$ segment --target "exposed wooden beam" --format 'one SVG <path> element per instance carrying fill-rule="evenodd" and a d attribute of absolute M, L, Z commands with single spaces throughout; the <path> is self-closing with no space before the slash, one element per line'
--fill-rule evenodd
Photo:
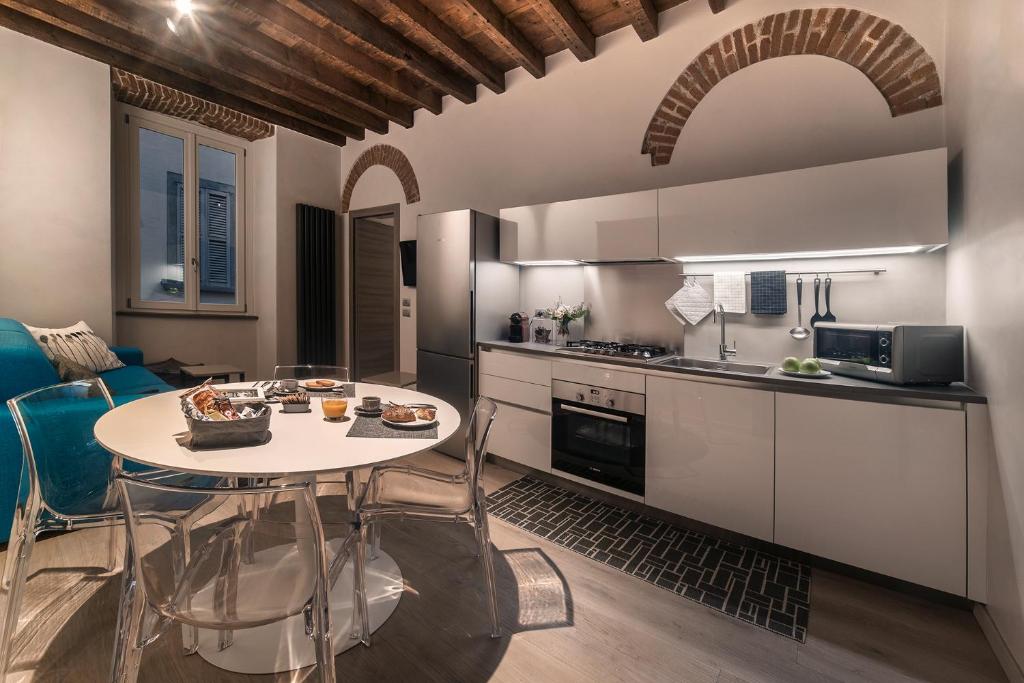
<path fill-rule="evenodd" d="M 476 98 L 475 83 L 451 70 L 424 50 L 350 0 L 281 0 L 291 8 L 298 3 L 314 10 L 331 21 L 338 29 L 386 56 L 398 66 L 407 69 L 434 87 L 466 103 L 473 103 Z"/>
<path fill-rule="evenodd" d="M 83 37 L 90 41 L 150 63 L 222 92 L 271 110 L 275 110 L 291 119 L 302 120 L 315 127 L 333 131 L 338 135 L 360 139 L 363 135 L 362 128 L 317 109 L 241 79 L 221 68 L 213 67 L 197 59 L 174 54 L 165 47 L 154 43 L 141 36 L 138 30 L 125 29 L 90 14 L 52 0 L 3 0 L 9 5 L 21 12 Z M 97 11 L 97 3 L 92 0 L 72 0 Z M 159 82 L 163 82 L 131 68 L 112 64 Z M 170 83 L 165 84 L 206 99 L 211 99 Z M 239 107 L 222 102 L 218 102 L 233 108 Z"/>
<path fill-rule="evenodd" d="M 415 29 L 417 36 L 444 54 L 447 59 L 494 92 L 501 93 L 505 90 L 504 74 L 500 68 L 491 62 L 467 41 L 462 38 L 443 21 L 417 0 L 380 0 L 381 4 L 401 21 Z"/>
<path fill-rule="evenodd" d="M 124 70 L 215 103 L 340 146 L 345 145 L 346 137 L 337 132 L 311 124 L 306 121 L 223 91 L 155 64 L 130 53 L 119 50 L 95 41 L 14 7 L 15 3 L 10 0 L 4 0 L 4 4 L 0 4 L 0 25 L 15 31 Z"/>
<path fill-rule="evenodd" d="M 596 40 L 594 35 L 568 0 L 534 0 L 533 5 L 534 9 L 541 17 L 549 28 L 555 33 L 580 61 L 585 61 L 593 58 L 596 54 Z"/>
<path fill-rule="evenodd" d="M 708 0 L 711 11 L 715 14 L 719 13 L 725 9 L 727 0 Z"/>
<path fill-rule="evenodd" d="M 341 69 L 356 74 L 370 82 L 373 88 L 384 95 L 376 95 L 377 103 L 372 95 L 367 101 L 376 108 L 376 113 L 407 128 L 412 125 L 412 107 L 423 107 L 434 113 L 441 112 L 441 95 L 436 91 L 413 82 L 403 73 L 398 72 L 344 42 L 337 35 L 273 0 L 224 0 L 224 5 L 240 18 L 259 23 L 260 32 L 282 43 L 295 46 L 295 51 L 314 55 L 309 76 L 335 87 L 329 80 L 334 73 L 334 78 L 343 78 Z M 389 102 L 388 97 L 399 102 Z"/>
<path fill-rule="evenodd" d="M 657 11 L 651 0 L 618 0 L 621 7 L 626 11 L 632 25 L 643 42 L 658 36 L 658 18 Z"/>
<path fill-rule="evenodd" d="M 507 54 L 535 77 L 539 78 L 545 75 L 545 62 L 544 57 L 533 44 L 528 41 L 517 28 L 494 4 L 491 0 L 463 0 L 463 4 L 472 12 L 483 32 Z"/>
<path fill-rule="evenodd" d="M 58 0 L 63 4 L 149 41 L 170 53 L 189 59 L 200 58 L 205 66 L 214 66 L 247 82 L 298 102 L 303 106 L 349 122 L 355 127 L 348 134 L 353 137 L 360 135 L 359 128 L 368 128 L 379 133 L 387 133 L 387 123 L 383 118 L 353 104 L 351 100 L 312 85 L 301 77 L 305 65 L 289 68 L 293 61 L 281 45 L 259 33 L 251 37 L 242 25 L 223 26 L 212 17 L 204 16 L 201 25 L 187 20 L 180 22 L 177 32 L 171 33 L 166 24 L 166 16 L 152 9 L 151 3 L 134 0 Z M 247 36 L 243 41 L 236 40 L 233 34 Z M 258 48 L 270 53 L 268 59 Z M 46 4 L 55 5 L 54 0 L 49 0 Z"/>

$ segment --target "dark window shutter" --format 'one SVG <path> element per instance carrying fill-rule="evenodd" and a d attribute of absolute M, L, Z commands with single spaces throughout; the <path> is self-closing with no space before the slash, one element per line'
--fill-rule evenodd
<path fill-rule="evenodd" d="M 222 292 L 234 292 L 236 278 L 235 257 L 235 240 L 234 193 L 206 187 L 200 187 L 200 253 L 201 275 L 200 288 L 205 291 Z"/>

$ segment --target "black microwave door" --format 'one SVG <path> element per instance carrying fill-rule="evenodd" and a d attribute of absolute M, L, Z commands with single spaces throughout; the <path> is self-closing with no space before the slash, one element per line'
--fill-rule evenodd
<path fill-rule="evenodd" d="M 882 351 L 880 345 L 880 338 L 883 333 L 872 330 L 862 330 L 823 328 L 815 327 L 815 353 L 818 358 L 860 364 L 868 366 L 884 366 L 888 364 L 881 361 Z"/>

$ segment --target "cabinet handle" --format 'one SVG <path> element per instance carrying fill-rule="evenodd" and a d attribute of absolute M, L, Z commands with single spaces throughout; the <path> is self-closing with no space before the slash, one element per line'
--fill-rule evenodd
<path fill-rule="evenodd" d="M 628 418 L 621 416 L 578 407 L 570 405 L 562 405 L 561 408 L 568 412 L 572 412 L 607 420 L 623 423 L 628 423 Z"/>

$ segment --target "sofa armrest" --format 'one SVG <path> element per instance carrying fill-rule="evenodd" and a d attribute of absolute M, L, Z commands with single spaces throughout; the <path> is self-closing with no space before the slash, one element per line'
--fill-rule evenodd
<path fill-rule="evenodd" d="M 126 365 L 133 366 L 143 366 L 143 353 L 141 349 L 136 347 L 120 346 L 114 346 L 109 349 Z"/>

